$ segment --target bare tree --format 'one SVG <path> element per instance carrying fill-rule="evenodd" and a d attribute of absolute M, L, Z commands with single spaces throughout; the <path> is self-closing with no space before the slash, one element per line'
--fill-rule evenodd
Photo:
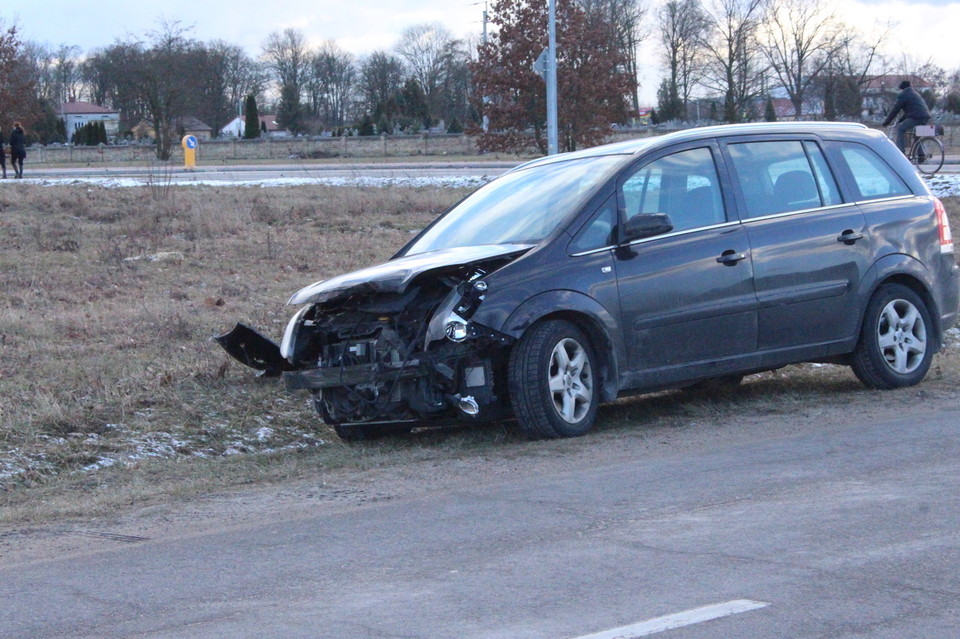
<path fill-rule="evenodd" d="M 53 63 L 53 56 L 46 46 L 32 41 L 23 41 L 19 49 L 19 73 L 27 76 L 34 87 L 35 96 L 40 100 L 48 102 L 52 100 L 53 84 L 51 75 L 49 71 Z"/>
<path fill-rule="evenodd" d="M 845 28 L 839 45 L 829 57 L 829 63 L 825 68 L 823 86 L 825 117 L 829 120 L 860 117 L 864 106 L 863 89 L 874 72 L 874 68 L 880 59 L 879 51 L 890 31 L 884 31 L 869 40 L 851 28 Z"/>
<path fill-rule="evenodd" d="M 708 0 L 704 7 L 708 27 L 703 43 L 706 53 L 705 73 L 702 82 L 708 88 L 724 96 L 724 120 L 728 122 L 739 122 L 747 118 L 750 101 L 760 93 L 763 69 L 757 44 L 757 35 L 767 0 Z"/>
<path fill-rule="evenodd" d="M 446 28 L 438 22 L 411 26 L 404 30 L 396 46 L 396 52 L 407 64 L 411 75 L 420 85 L 426 94 L 430 96 L 437 92 L 444 79 L 447 68 L 447 61 L 454 38 Z"/>
<path fill-rule="evenodd" d="M 311 59 L 311 71 L 307 86 L 312 112 L 319 117 L 322 125 L 329 127 L 344 127 L 349 105 L 356 82 L 357 70 L 353 55 L 343 50 L 333 40 L 327 40 Z"/>
<path fill-rule="evenodd" d="M 378 120 L 382 117 L 392 120 L 396 115 L 398 109 L 397 98 L 404 84 L 403 62 L 397 57 L 382 51 L 376 51 L 369 56 L 361 63 L 360 74 L 360 92 L 364 110 L 372 115 L 374 119 Z"/>
<path fill-rule="evenodd" d="M 760 48 L 780 85 L 785 89 L 794 108 L 795 117 L 799 119 L 802 114 L 803 106 L 812 86 L 830 62 L 833 55 L 842 44 L 840 24 L 822 0 L 775 0 L 761 29 Z"/>
<path fill-rule="evenodd" d="M 191 100 L 193 114 L 209 125 L 216 136 L 228 121 L 239 114 L 244 99 L 250 95 L 259 95 L 268 80 L 263 66 L 247 55 L 241 47 L 218 40 L 203 44 L 198 43 L 192 48 L 191 55 L 195 60 L 195 70 L 185 82 L 190 86 L 195 99 Z"/>
<path fill-rule="evenodd" d="M 82 83 L 82 77 L 80 69 L 80 48 L 75 45 L 61 44 L 53 54 L 51 73 L 52 75 L 53 97 L 56 102 L 61 103 L 78 96 Z"/>
<path fill-rule="evenodd" d="M 263 55 L 274 76 L 280 95 L 280 103 L 278 109 L 278 122 L 294 132 L 300 131 L 301 98 L 309 70 L 310 60 L 310 53 L 304 34 L 299 30 L 288 28 L 281 32 L 274 32 L 269 35 L 263 46 Z"/>
<path fill-rule="evenodd" d="M 659 37 L 667 67 L 667 85 L 669 113 L 665 113 L 662 104 L 660 108 L 662 118 L 669 119 L 686 116 L 688 102 L 694 86 L 699 82 L 703 64 L 703 49 L 702 45 L 707 25 L 706 18 L 698 0 L 668 0 L 660 8 L 657 14 Z"/>
<path fill-rule="evenodd" d="M 639 72 L 637 55 L 639 46 L 647 36 L 644 26 L 647 10 L 641 0 L 581 0 L 580 4 L 588 14 L 597 13 L 612 30 L 612 37 L 624 61 L 627 73 L 634 85 L 631 100 L 634 113 L 639 110 Z"/>
<path fill-rule="evenodd" d="M 148 121 L 154 132 L 155 152 L 159 160 L 168 160 L 177 134 L 177 125 L 184 116 L 196 113 L 206 97 L 207 75 L 204 61 L 205 53 L 202 44 L 186 37 L 186 30 L 177 23 L 162 22 L 158 30 L 149 34 L 151 40 L 148 44 L 137 40 L 116 43 L 93 54 L 86 63 L 86 73 L 96 97 L 120 111 L 127 126 L 133 126 L 142 119 Z"/>

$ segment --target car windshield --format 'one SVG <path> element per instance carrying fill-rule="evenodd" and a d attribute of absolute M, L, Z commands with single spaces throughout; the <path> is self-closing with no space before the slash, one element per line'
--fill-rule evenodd
<path fill-rule="evenodd" d="M 589 197 L 609 176 L 611 169 L 622 164 L 625 158 L 621 154 L 583 158 L 539 165 L 506 174 L 479 189 L 457 205 L 413 243 L 403 254 L 410 255 L 450 248 L 496 244 L 534 244 L 545 238 Z"/>

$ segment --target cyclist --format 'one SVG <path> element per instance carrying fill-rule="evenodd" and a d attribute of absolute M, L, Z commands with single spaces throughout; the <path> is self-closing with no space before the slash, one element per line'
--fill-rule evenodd
<path fill-rule="evenodd" d="M 903 114 L 899 118 L 897 128 L 896 143 L 899 149 L 905 154 L 905 133 L 918 125 L 928 124 L 931 116 L 923 97 L 912 88 L 909 81 L 905 80 L 899 84 L 900 93 L 890 113 L 883 123 L 883 127 L 888 127 L 902 110 Z"/>

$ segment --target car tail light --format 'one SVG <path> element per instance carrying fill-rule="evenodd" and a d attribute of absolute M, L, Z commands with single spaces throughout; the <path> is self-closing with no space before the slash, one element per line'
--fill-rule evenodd
<path fill-rule="evenodd" d="M 953 253 L 953 246 L 952 235 L 948 217 L 941 201 L 935 197 L 934 200 L 939 232 L 940 251 L 943 253 Z"/>

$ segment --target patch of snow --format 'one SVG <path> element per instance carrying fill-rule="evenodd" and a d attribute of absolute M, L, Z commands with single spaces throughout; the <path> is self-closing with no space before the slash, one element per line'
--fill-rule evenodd
<path fill-rule="evenodd" d="M 267 179 L 235 180 L 218 179 L 214 174 L 209 177 L 202 176 L 170 179 L 169 186 L 190 186 L 249 187 L 270 188 L 309 185 L 366 187 L 380 188 L 399 187 L 476 188 L 490 181 L 493 177 L 483 176 L 442 176 L 420 177 L 324 177 L 320 176 L 284 177 Z M 149 186 L 153 181 L 148 177 L 139 178 L 135 177 L 73 177 L 69 178 L 47 178 L 25 179 L 24 182 L 47 186 L 80 185 L 96 185 L 106 188 L 127 188 Z"/>

